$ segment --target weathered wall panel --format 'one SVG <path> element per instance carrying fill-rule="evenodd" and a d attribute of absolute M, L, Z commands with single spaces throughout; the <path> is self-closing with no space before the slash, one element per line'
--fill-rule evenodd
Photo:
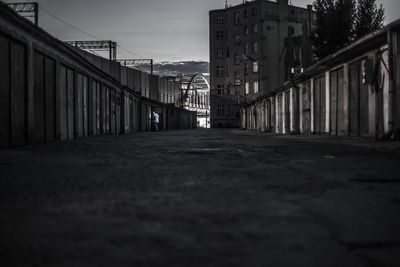
<path fill-rule="evenodd" d="M 60 127 L 59 132 L 60 130 L 60 140 L 64 140 L 63 141 L 68 139 L 68 130 L 67 99 L 67 70 L 64 66 L 60 66 L 60 77 L 59 98 L 59 119 L 58 117 Z"/>
<path fill-rule="evenodd" d="M 56 110 L 55 94 L 56 90 L 55 77 L 55 60 L 45 57 L 45 103 L 45 134 L 47 142 L 52 142 L 56 140 L 55 132 L 56 126 L 56 122 L 55 118 Z"/>
<path fill-rule="evenodd" d="M 314 80 L 314 92 L 313 97 L 314 101 L 314 133 L 320 134 L 325 133 L 325 121 L 326 115 L 325 111 L 326 105 L 325 84 L 325 76 L 321 76 L 315 79 Z"/>
<path fill-rule="evenodd" d="M 286 91 L 284 94 L 284 115 L 284 131 L 285 133 L 289 133 L 291 132 L 290 129 L 291 122 L 290 117 L 291 119 L 290 102 L 290 91 Z"/>
<path fill-rule="evenodd" d="M 75 116 L 75 112 L 74 108 L 75 104 L 75 90 L 74 85 L 75 87 L 74 80 L 74 71 L 71 69 L 67 69 L 67 116 L 68 140 L 73 140 L 75 135 L 75 126 L 74 122 Z"/>
<path fill-rule="evenodd" d="M 44 102 L 45 96 L 45 88 L 44 81 L 45 77 L 44 66 L 44 56 L 34 51 L 34 67 L 33 69 L 34 73 L 33 102 L 33 120 L 29 128 L 29 143 L 41 143 L 45 141 L 45 106 Z"/>
<path fill-rule="evenodd" d="M 111 76 L 115 79 L 120 82 L 121 80 L 121 74 L 120 76 L 121 70 L 121 66 L 119 62 L 113 61 L 109 61 L 110 70 L 109 71 Z"/>
<path fill-rule="evenodd" d="M 337 70 L 330 72 L 330 80 L 329 78 L 330 84 L 330 134 L 333 135 L 337 135 L 337 131 L 338 127 L 337 128 L 338 120 L 338 72 Z"/>
<path fill-rule="evenodd" d="M 135 85 L 136 87 L 135 80 L 135 73 L 134 69 L 128 68 L 127 71 L 127 86 L 131 89 L 136 91 Z"/>
<path fill-rule="evenodd" d="M 345 92 L 346 90 L 344 80 L 344 69 L 343 67 L 338 71 L 337 98 L 337 134 L 341 136 L 346 135 L 347 131 L 345 121 L 347 117 L 347 113 L 345 109 Z"/>
<path fill-rule="evenodd" d="M 111 134 L 115 135 L 117 131 L 116 130 L 116 95 L 115 90 L 112 90 L 111 93 Z"/>
<path fill-rule="evenodd" d="M 26 117 L 27 86 L 26 75 L 26 49 L 23 45 L 13 42 L 12 41 L 10 49 L 10 70 L 11 104 L 11 144 L 17 146 L 26 144 L 26 126 L 27 128 Z"/>
<path fill-rule="evenodd" d="M 363 83 L 362 78 L 362 69 L 360 64 L 358 77 L 359 79 L 359 99 L 360 115 L 359 120 L 360 136 L 364 136 L 365 137 L 369 136 L 369 89 L 367 84 Z M 362 62 L 359 63 L 362 64 Z"/>
<path fill-rule="evenodd" d="M 92 81 L 89 92 L 90 104 L 89 108 L 90 110 L 89 117 L 90 115 L 90 135 L 97 135 L 97 94 L 96 96 L 97 88 L 97 83 L 96 81 Z"/>
<path fill-rule="evenodd" d="M 10 143 L 10 132 L 11 134 L 10 125 L 10 89 L 9 84 L 10 86 L 9 57 L 10 50 L 9 45 L 9 40 L 1 35 L 0 36 L 0 76 L 1 74 L 0 83 L 0 147 L 8 147 Z"/>
<path fill-rule="evenodd" d="M 122 66 L 121 65 L 120 74 L 120 81 L 123 86 L 127 86 L 127 69 L 129 68 Z"/>
<path fill-rule="evenodd" d="M 88 78 L 87 76 L 83 76 L 83 100 L 83 134 L 86 138 L 89 134 L 89 99 Z"/>
<path fill-rule="evenodd" d="M 77 85 L 75 97 L 75 128 L 76 126 L 77 137 L 81 138 L 84 134 L 83 133 L 83 75 L 78 73 L 77 78 Z"/>
<path fill-rule="evenodd" d="M 101 68 L 105 73 L 110 74 L 110 62 L 109 60 L 104 58 L 100 58 L 101 62 Z"/>
<path fill-rule="evenodd" d="M 97 83 L 96 88 L 96 131 L 98 135 L 101 133 L 101 97 L 101 84 L 99 83 Z"/>
<path fill-rule="evenodd" d="M 368 95 L 368 86 L 362 83 L 362 69 L 361 67 L 362 61 L 358 61 L 351 64 L 350 67 L 350 94 L 349 99 L 350 119 L 349 123 L 350 135 L 355 136 L 369 136 L 369 118 Z"/>
<path fill-rule="evenodd" d="M 121 102 L 121 100 L 122 102 L 120 93 L 116 92 L 116 132 L 117 134 L 121 134 Z"/>

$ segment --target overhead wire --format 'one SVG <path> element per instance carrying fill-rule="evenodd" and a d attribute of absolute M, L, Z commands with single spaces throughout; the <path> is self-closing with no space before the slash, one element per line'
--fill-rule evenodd
<path fill-rule="evenodd" d="M 81 33 L 97 40 L 103 40 L 103 39 L 99 37 L 82 30 L 76 27 L 62 19 L 55 15 L 51 12 L 47 10 L 39 5 L 39 9 L 43 11 L 50 16 L 64 24 L 75 30 L 80 32 Z M 117 46 L 123 50 L 135 56 L 136 57 L 140 57 L 138 58 L 143 59 L 145 58 L 136 53 L 122 46 L 117 43 Z"/>
<path fill-rule="evenodd" d="M 82 30 L 72 25 L 60 18 L 53 14 L 47 10 L 40 6 L 39 5 L 39 9 L 43 11 L 52 17 L 66 25 L 88 36 L 97 40 L 102 40 L 102 39 L 96 36 Z"/>

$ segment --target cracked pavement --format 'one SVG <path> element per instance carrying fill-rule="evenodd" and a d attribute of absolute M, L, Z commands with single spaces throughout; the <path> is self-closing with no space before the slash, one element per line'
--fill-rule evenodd
<path fill-rule="evenodd" d="M 375 142 L 369 139 L 322 136 L 283 136 L 236 130 L 197 130 L 143 133 L 121 136 L 103 136 L 69 142 L 37 145 L 0 151 L 0 266 L 242 266 L 302 266 L 306 267 L 333 266 L 400 266 L 400 142 Z"/>

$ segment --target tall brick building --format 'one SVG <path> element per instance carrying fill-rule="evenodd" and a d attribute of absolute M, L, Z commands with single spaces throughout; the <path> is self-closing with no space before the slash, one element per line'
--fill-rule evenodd
<path fill-rule="evenodd" d="M 292 73 L 307 67 L 311 64 L 312 56 L 312 51 L 309 39 L 313 18 L 312 5 L 305 8 L 289 5 L 287 0 L 270 1 L 264 0 L 256 0 L 252 1 L 244 1 L 241 5 L 231 6 L 226 5 L 224 9 L 209 11 L 210 39 L 210 77 L 211 127 L 215 128 L 230 127 L 240 127 L 240 106 L 254 100 L 259 96 L 267 94 L 284 82 L 290 80 Z"/>

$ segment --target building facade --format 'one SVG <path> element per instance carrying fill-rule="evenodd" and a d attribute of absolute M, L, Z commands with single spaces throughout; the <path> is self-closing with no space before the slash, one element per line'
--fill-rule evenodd
<path fill-rule="evenodd" d="M 304 8 L 289 5 L 287 0 L 272 1 L 262 0 L 249 1 L 236 6 L 227 6 L 223 9 L 210 11 L 209 15 L 210 35 L 210 79 L 211 127 L 215 128 L 230 127 L 240 127 L 241 105 L 254 100 L 261 95 L 267 94 L 284 82 L 291 79 L 292 72 L 298 71 L 311 65 L 312 57 L 311 46 L 309 40 L 313 18 L 312 6 Z"/>

